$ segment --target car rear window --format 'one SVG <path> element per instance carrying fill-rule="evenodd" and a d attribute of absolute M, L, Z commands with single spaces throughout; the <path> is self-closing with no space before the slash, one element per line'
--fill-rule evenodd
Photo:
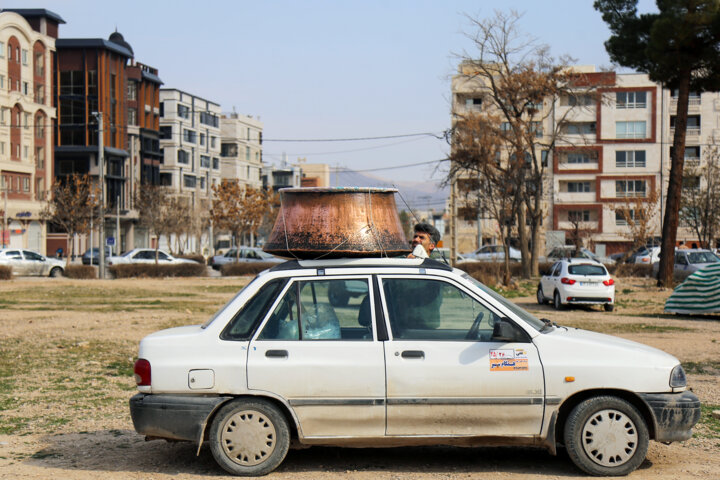
<path fill-rule="evenodd" d="M 606 269 L 602 266 L 598 265 L 582 264 L 577 265 L 568 265 L 568 273 L 575 275 L 602 276 L 607 274 Z"/>

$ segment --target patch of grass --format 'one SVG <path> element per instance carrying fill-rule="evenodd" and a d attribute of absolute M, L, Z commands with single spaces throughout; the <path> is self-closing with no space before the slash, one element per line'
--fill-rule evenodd
<path fill-rule="evenodd" d="M 705 374 L 709 375 L 720 376 L 720 361 L 706 361 L 704 362 L 682 362 L 682 366 L 686 373 L 695 374 Z"/>
<path fill-rule="evenodd" d="M 132 377 L 134 374 L 134 368 L 133 363 L 129 360 L 125 360 L 123 361 L 116 361 L 112 362 L 105 367 L 106 371 L 108 375 L 117 377 L 118 376 Z"/>
<path fill-rule="evenodd" d="M 61 455 L 55 452 L 45 451 L 46 450 L 43 450 L 36 452 L 30 456 L 30 458 L 35 459 L 42 459 L 49 458 L 60 457 Z"/>
<path fill-rule="evenodd" d="M 693 436 L 696 437 L 705 438 L 720 439 L 720 419 L 714 418 L 712 414 L 713 410 L 720 410 L 720 405 L 707 405 L 703 404 L 701 407 L 701 417 L 699 423 Z"/>
<path fill-rule="evenodd" d="M 635 291 L 629 288 L 625 288 L 620 292 L 623 294 L 629 294 L 634 292 Z"/>
<path fill-rule="evenodd" d="M 14 417 L 4 416 L 0 416 L 0 434 L 11 435 L 19 432 L 27 427 L 31 420 L 30 418 L 12 416 Z"/>
<path fill-rule="evenodd" d="M 616 334 L 619 333 L 656 333 L 677 332 L 690 331 L 695 330 L 690 328 L 682 327 L 659 325 L 655 325 L 643 323 L 633 323 L 629 324 L 617 323 L 601 323 L 595 322 L 591 323 L 587 322 L 580 323 L 572 322 L 563 322 L 564 325 L 604 333 Z"/>

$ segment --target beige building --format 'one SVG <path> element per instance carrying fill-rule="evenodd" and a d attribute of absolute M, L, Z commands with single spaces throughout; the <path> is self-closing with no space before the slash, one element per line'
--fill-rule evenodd
<path fill-rule="evenodd" d="M 233 112 L 224 114 L 220 117 L 221 135 L 221 179 L 226 180 L 238 180 L 240 184 L 256 188 L 262 188 L 261 172 L 263 167 L 262 154 L 262 141 L 263 123 L 258 118 Z"/>
<path fill-rule="evenodd" d="M 638 202 L 647 202 L 654 190 L 658 197 L 650 224 L 652 236 L 659 236 L 670 165 L 670 151 L 673 139 L 677 99 L 676 94 L 651 81 L 646 74 L 620 74 L 613 72 L 597 72 L 591 67 L 576 67 L 594 87 L 593 95 L 560 98 L 554 102 L 546 100 L 542 108 L 553 110 L 541 128 L 550 132 L 555 126 L 560 133 L 556 145 L 543 154 L 547 160 L 548 202 L 545 223 L 548 240 L 567 238 L 577 223 L 583 229 L 586 242 L 599 253 L 609 254 L 626 250 L 632 243 L 632 233 L 620 208 L 635 210 Z M 702 165 L 706 149 L 720 141 L 720 94 L 713 92 L 690 96 L 685 168 Z M 458 219 L 456 230 L 458 251 L 463 252 L 477 248 L 479 238 L 484 243 L 499 243 L 494 220 L 464 217 L 462 200 L 459 195 L 456 204 Z M 455 114 L 482 110 L 482 97 L 474 95 L 477 89 L 461 74 L 453 80 L 453 106 Z M 690 230 L 681 227 L 677 241 L 698 242 Z"/>
<path fill-rule="evenodd" d="M 0 230 L 0 246 L 31 249 L 46 254 L 47 227 L 40 216 L 46 194 L 51 187 L 54 173 L 52 124 L 56 116 L 56 110 L 53 106 L 53 72 L 52 65 L 59 24 L 65 23 L 61 17 L 50 11 L 41 9 L 0 10 L 0 208 L 2 212 Z"/>

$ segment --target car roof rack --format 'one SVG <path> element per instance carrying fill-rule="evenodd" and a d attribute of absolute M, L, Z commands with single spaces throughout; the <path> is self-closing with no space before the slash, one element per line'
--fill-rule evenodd
<path fill-rule="evenodd" d="M 379 267 L 413 267 L 438 269 L 448 271 L 452 271 L 452 267 L 445 263 L 434 259 L 410 259 L 403 257 L 391 258 L 359 257 L 357 258 L 345 258 L 321 260 L 301 260 L 297 259 L 288 261 L 272 267 L 269 271 L 281 271 L 297 269 L 324 268 L 356 268 Z"/>

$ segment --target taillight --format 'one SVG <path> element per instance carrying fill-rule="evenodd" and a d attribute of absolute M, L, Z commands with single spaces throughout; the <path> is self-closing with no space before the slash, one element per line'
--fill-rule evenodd
<path fill-rule="evenodd" d="M 642 262 L 648 262 L 651 260 L 648 258 L 642 258 L 642 260 L 641 258 Z"/>
<path fill-rule="evenodd" d="M 561 283 L 569 285 L 572 285 L 576 283 L 576 280 L 565 277 L 561 278 Z"/>
<path fill-rule="evenodd" d="M 614 285 L 615 282 L 614 281 L 611 277 L 610 279 L 606 280 L 605 279 L 602 283 L 607 286 L 611 286 Z"/>
<path fill-rule="evenodd" d="M 134 373 L 136 384 L 139 386 L 151 386 L 151 366 L 149 361 L 145 359 L 138 359 L 134 365 Z"/>

